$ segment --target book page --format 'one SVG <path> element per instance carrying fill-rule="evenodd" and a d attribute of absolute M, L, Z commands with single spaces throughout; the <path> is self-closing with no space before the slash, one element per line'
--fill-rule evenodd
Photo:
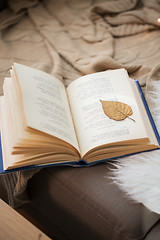
<path fill-rule="evenodd" d="M 52 76 L 42 71 L 15 63 L 13 69 L 12 75 L 15 73 L 16 78 L 14 76 L 13 79 L 16 79 L 21 90 L 23 103 L 26 122 L 26 126 L 51 135 L 61 139 L 69 143 L 79 150 L 79 147 L 77 141 L 71 116 L 67 97 L 65 88 L 63 84 L 59 80 Z"/>
<path fill-rule="evenodd" d="M 141 115 L 133 94 L 128 75 L 125 69 L 120 69 L 118 70 L 110 70 L 98 73 L 87 75 L 76 80 L 70 84 L 67 90 L 68 95 L 72 111 L 72 113 L 76 129 L 80 147 L 82 156 L 86 154 L 90 150 L 101 145 L 117 142 L 143 138 L 148 138 L 148 134 L 141 118 Z M 107 101 L 117 101 L 125 103 L 131 106 L 133 113 L 131 117 L 135 120 L 134 121 L 128 118 L 124 120 L 120 121 L 116 121 L 106 116 L 103 110 L 100 100 Z"/>

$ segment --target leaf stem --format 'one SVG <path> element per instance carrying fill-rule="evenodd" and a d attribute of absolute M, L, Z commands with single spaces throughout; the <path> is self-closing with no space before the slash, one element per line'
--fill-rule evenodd
<path fill-rule="evenodd" d="M 129 119 L 135 122 L 136 122 L 135 119 L 131 118 L 132 117 L 127 116 Z"/>

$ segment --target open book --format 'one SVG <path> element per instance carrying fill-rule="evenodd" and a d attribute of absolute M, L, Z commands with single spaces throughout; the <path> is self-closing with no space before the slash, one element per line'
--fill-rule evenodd
<path fill-rule="evenodd" d="M 0 99 L 0 115 L 3 170 L 15 169 L 27 166 L 43 166 L 55 164 L 76 164 L 81 162 L 89 164 L 138 152 L 159 148 L 159 138 L 155 126 L 148 115 L 148 111 L 143 103 L 140 89 L 137 85 L 136 81 L 130 79 L 125 69 L 109 70 L 87 75 L 75 80 L 66 88 L 62 82 L 56 78 L 44 72 L 30 67 L 15 63 L 11 70 L 11 77 L 4 80 L 4 95 Z"/>

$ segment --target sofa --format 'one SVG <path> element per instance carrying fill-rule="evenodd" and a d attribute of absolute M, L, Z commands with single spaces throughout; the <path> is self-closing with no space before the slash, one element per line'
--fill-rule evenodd
<path fill-rule="evenodd" d="M 24 216 L 31 217 L 33 223 L 37 222 L 45 233 L 53 239 L 62 240 L 75 240 L 89 239 L 96 240 L 138 240 L 142 239 L 149 240 L 158 240 L 160 237 L 160 216 L 144 207 L 142 204 L 136 203 L 126 196 L 113 181 L 111 177 L 112 175 L 113 165 L 110 163 L 104 163 L 93 166 L 77 168 L 69 167 L 57 167 L 45 168 L 33 176 L 29 181 L 27 189 L 31 201 L 18 210 Z"/>
<path fill-rule="evenodd" d="M 41 230 L 54 240 L 80 240 L 84 239 L 101 240 L 143 240 L 159 240 L 160 234 L 160 215 L 152 212 L 143 205 L 132 200 L 115 184 L 111 177 L 112 176 L 113 164 L 109 163 L 103 163 L 89 167 L 82 167 L 78 168 L 70 167 L 51 167 L 42 169 L 37 173 L 28 181 L 27 190 L 30 200 L 29 202 L 18 208 L 16 208 L 17 211 Z M 1 198 L 7 202 L 6 189 L 1 189 Z"/>
<path fill-rule="evenodd" d="M 143 204 L 135 202 L 124 193 L 114 181 L 112 177 L 114 166 L 111 162 L 105 162 L 88 167 L 59 166 L 44 168 L 34 174 L 27 182 L 26 190 L 29 200 L 15 209 L 39 228 L 53 240 L 101 240 L 160 240 L 160 216 L 146 208 Z M 146 74 L 149 68 L 145 67 L 140 70 L 138 65 L 132 68 L 131 65 L 127 67 L 130 72 L 138 70 L 140 75 Z M 9 204 L 9 200 L 5 186 L 1 183 L 0 197 Z M 1 1 L 1 11 L 7 6 L 5 1 Z M 103 16 L 104 13 L 100 7 L 98 10 Z M 12 55 L 9 64 L 15 58 Z M 141 83 L 144 84 L 144 79 L 142 76 Z M 139 2 L 137 1 L 129 1 L 132 2 Z M 151 30 L 154 27 L 150 26 Z M 118 67 L 122 65 L 115 65 Z"/>

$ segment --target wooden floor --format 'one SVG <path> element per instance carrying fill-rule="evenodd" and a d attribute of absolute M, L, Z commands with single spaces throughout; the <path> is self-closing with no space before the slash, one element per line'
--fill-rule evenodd
<path fill-rule="evenodd" d="M 51 239 L 47 236 L 31 223 L 22 216 L 8 205 L 2 200 L 0 198 L 0 239 L 3 240 L 33 240 L 48 240 Z"/>

